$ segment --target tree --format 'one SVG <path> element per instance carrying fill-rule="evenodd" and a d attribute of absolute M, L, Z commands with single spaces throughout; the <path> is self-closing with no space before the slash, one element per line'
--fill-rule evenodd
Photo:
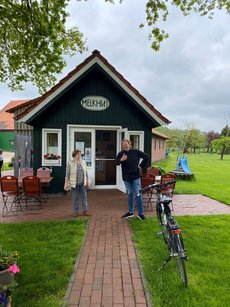
<path fill-rule="evenodd" d="M 221 136 L 230 136 L 230 126 L 229 128 L 227 124 L 222 130 L 221 132 Z"/>
<path fill-rule="evenodd" d="M 230 14 L 230 1 L 226 0 L 173 0 L 169 2 L 168 0 L 148 0 L 146 3 L 146 18 L 147 24 L 150 29 L 149 39 L 153 40 L 152 45 L 152 50 L 158 51 L 163 40 L 167 39 L 169 36 L 165 30 L 158 27 L 158 23 L 166 22 L 169 14 L 169 9 L 171 5 L 175 7 L 179 10 L 186 16 L 193 12 L 197 13 L 202 16 L 207 16 L 212 19 L 216 10 L 225 9 Z M 140 27 L 144 27 L 144 24 L 141 24 Z"/>
<path fill-rule="evenodd" d="M 193 128 L 189 130 L 188 138 L 187 143 L 187 148 L 189 148 L 192 150 L 194 154 L 196 153 L 196 149 L 199 149 L 203 147 L 206 147 L 205 137 L 204 133 L 201 133 L 200 130 L 196 129 L 197 128 Z"/>
<path fill-rule="evenodd" d="M 66 20 L 68 16 L 66 10 L 69 0 L 0 0 L 0 82 L 5 83 L 13 90 L 23 89 L 23 83 L 30 81 L 39 88 L 41 93 L 45 91 L 47 87 L 53 85 L 56 80 L 55 74 L 61 73 L 66 64 L 63 55 L 67 55 L 71 56 L 78 52 L 83 52 L 85 49 L 83 35 L 76 26 L 70 29 L 66 29 Z"/>
<path fill-rule="evenodd" d="M 64 59 L 64 55 L 72 56 L 77 52 L 82 52 L 86 49 L 83 34 L 79 31 L 77 26 L 67 29 L 66 20 L 69 15 L 67 12 L 67 6 L 71 0 L 0 0 L 0 82 L 5 83 L 13 90 L 22 89 L 25 82 L 31 82 L 38 87 L 41 93 L 56 82 L 55 74 L 59 74 L 66 64 Z M 146 22 L 141 24 L 140 28 L 146 26 L 150 28 L 149 38 L 152 42 L 152 49 L 158 51 L 162 42 L 170 35 L 158 26 L 162 21 L 166 23 L 169 13 L 169 9 L 171 5 L 176 7 L 185 15 L 195 12 L 203 16 L 213 17 L 215 10 L 220 9 L 225 9 L 229 14 L 230 10 L 230 0 L 172 0 L 169 4 L 168 0 L 146 0 Z M 121 3 L 126 0 L 103 0 L 112 3 L 119 2 Z"/>
<path fill-rule="evenodd" d="M 206 136 L 207 144 L 207 152 L 210 152 L 212 149 L 211 145 L 212 141 L 219 138 L 220 134 L 218 132 L 214 132 L 214 130 L 210 131 L 209 131 Z"/>
<path fill-rule="evenodd" d="M 228 136 L 220 136 L 220 138 L 213 140 L 211 144 L 212 144 L 212 148 L 214 149 L 220 153 L 220 159 L 223 160 L 224 155 L 225 151 L 229 149 L 230 147 L 230 137 Z"/>

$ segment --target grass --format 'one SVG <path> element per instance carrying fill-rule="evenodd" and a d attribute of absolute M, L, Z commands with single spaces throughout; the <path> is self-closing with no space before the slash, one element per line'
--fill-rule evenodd
<path fill-rule="evenodd" d="M 187 154 L 188 161 L 188 165 L 192 172 L 195 176 L 195 180 L 187 181 L 178 181 L 176 185 L 175 193 L 180 194 L 202 194 L 222 202 L 226 204 L 230 205 L 230 155 L 225 155 L 223 160 L 220 160 L 220 155 L 214 154 Z M 153 166 L 160 166 L 167 172 L 171 170 L 175 170 L 176 168 L 177 153 L 170 153 L 170 157 L 160 162 L 155 162 Z"/>
<path fill-rule="evenodd" d="M 71 275 L 73 271 L 76 258 L 81 248 L 87 225 L 87 219 L 78 220 L 30 223 L 10 224 L 0 224 L 1 243 L 6 249 L 17 250 L 20 255 L 18 262 L 21 272 L 15 276 L 18 285 L 13 292 L 13 306 L 22 307 L 53 307 L 62 306 L 64 298 Z"/>
<path fill-rule="evenodd" d="M 4 162 L 2 166 L 2 167 L 1 171 L 12 170 L 13 168 L 12 164 L 9 162 Z"/>
<path fill-rule="evenodd" d="M 168 263 L 163 271 L 157 272 L 162 263 L 168 257 L 168 252 L 162 237 L 155 235 L 159 229 L 156 218 L 147 218 L 144 223 L 140 223 L 137 219 L 132 219 L 130 223 L 146 279 L 154 307 L 170 306 L 185 307 L 210 307 L 229 306 L 230 275 L 229 264 L 230 246 L 229 242 L 230 234 L 230 230 L 229 226 L 230 220 L 230 215 L 224 215 L 222 216 L 211 216 L 207 217 L 203 216 L 176 217 L 183 231 L 183 236 L 188 253 L 189 260 L 186 265 L 188 276 L 188 288 L 183 288 L 182 284 L 173 259 Z"/>
<path fill-rule="evenodd" d="M 176 269 L 174 261 L 170 261 L 166 266 L 164 271 L 157 272 L 162 263 L 168 256 L 168 251 L 162 237 L 156 235 L 159 229 L 156 217 L 148 218 L 142 223 L 135 219 L 131 220 L 130 223 L 134 238 L 147 282 L 150 294 L 155 307 L 171 306 L 184 307 L 200 307 L 207 306 L 211 307 L 228 306 L 229 302 L 230 277 L 229 262 L 230 246 L 229 242 L 230 234 L 230 230 L 229 226 L 230 220 L 230 215 L 219 215 L 215 216 L 193 216 L 175 217 L 181 227 L 186 247 L 189 260 L 186 264 L 188 276 L 188 288 L 183 288 L 179 275 Z M 230 205 L 230 156 L 224 156 L 224 160 L 220 160 L 220 156 L 216 154 L 199 154 L 193 155 L 187 155 L 189 167 L 195 175 L 195 180 L 189 181 L 177 181 L 175 193 L 182 194 L 203 194 L 227 204 Z M 171 153 L 169 158 L 163 161 L 154 163 L 154 166 L 159 166 L 167 172 L 176 169 L 177 153 Z"/>

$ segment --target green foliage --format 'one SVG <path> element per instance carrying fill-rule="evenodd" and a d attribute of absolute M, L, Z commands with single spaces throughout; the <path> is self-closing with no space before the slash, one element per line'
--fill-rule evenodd
<path fill-rule="evenodd" d="M 71 0 L 0 0 L 0 82 L 5 83 L 13 90 L 23 89 L 23 83 L 30 82 L 37 86 L 41 94 L 43 93 L 56 82 L 56 74 L 61 73 L 66 64 L 64 59 L 64 55 L 72 56 L 77 52 L 81 53 L 86 50 L 83 34 L 79 30 L 77 26 L 68 29 L 66 23 L 68 16 L 67 7 Z M 213 0 L 209 1 L 205 0 L 174 0 L 170 2 L 167 0 L 148 0 L 146 3 L 146 21 L 139 25 L 140 28 L 146 26 L 150 29 L 149 38 L 152 42 L 152 49 L 158 51 L 162 42 L 170 36 L 164 29 L 158 27 L 162 22 L 166 22 L 169 14 L 169 9 L 171 5 L 175 7 L 185 15 L 189 15 L 192 11 L 203 16 L 212 17 L 216 9 L 223 9 L 230 13 L 230 2 L 225 0 Z M 106 2 L 115 3 L 115 0 L 103 0 Z M 126 0 L 116 0 L 120 3 Z"/>
<path fill-rule="evenodd" d="M 182 284 L 173 259 L 166 265 L 164 270 L 157 272 L 162 263 L 168 257 L 168 251 L 164 242 L 161 236 L 157 235 L 159 228 L 156 217 L 147 218 L 144 223 L 140 223 L 136 218 L 129 221 L 134 234 L 134 238 L 147 282 L 148 289 L 155 307 L 170 306 L 196 307 L 211 306 L 229 306 L 229 294 L 227 290 L 230 286 L 229 256 L 230 252 L 230 246 L 229 241 L 230 231 L 229 227 L 230 215 L 220 215 L 218 216 L 197 216 L 175 217 L 182 230 L 183 237 L 187 251 L 188 259 L 186 263 L 188 278 L 188 288 L 183 288 Z"/>
<path fill-rule="evenodd" d="M 9 251 L 4 249 L 3 246 L 0 245 L 0 271 L 9 268 L 9 266 L 15 264 L 17 262 L 18 256 L 19 256 L 17 251 Z"/>
<path fill-rule="evenodd" d="M 168 33 L 158 26 L 158 24 L 162 24 L 162 22 L 166 22 L 169 14 L 169 9 L 171 5 L 175 7 L 180 11 L 181 11 L 184 16 L 189 15 L 192 11 L 202 16 L 207 16 L 211 19 L 217 9 L 225 9 L 229 14 L 230 10 L 230 2 L 225 0 L 218 0 L 220 1 L 212 0 L 209 1 L 205 0 L 174 0 L 170 2 L 167 0 L 157 0 L 159 1 L 151 0 L 146 1 L 146 17 L 147 25 L 150 29 L 149 39 L 153 41 L 152 44 L 152 50 L 159 51 L 162 41 L 169 37 Z M 144 24 L 141 24 L 140 27 L 144 27 Z"/>
<path fill-rule="evenodd" d="M 69 280 L 73 271 L 76 259 L 82 245 L 87 225 L 87 220 L 80 220 L 50 222 L 39 222 L 16 224 L 0 224 L 1 244 L 9 250 L 17 250 L 20 256 L 17 262 L 21 270 L 17 277 L 17 281 L 18 285 L 16 289 L 13 293 L 13 300 L 14 306 L 21 307 L 25 307 L 34 306 L 32 307 L 62 306 L 63 300 L 65 295 Z"/>
<path fill-rule="evenodd" d="M 11 162 L 4 162 L 2 167 L 1 171 L 12 170 L 13 168 L 13 163 Z"/>
<path fill-rule="evenodd" d="M 167 142 L 167 148 L 170 150 L 175 149 L 173 150 L 177 150 L 181 153 L 193 152 L 195 153 L 197 148 L 203 148 L 207 146 L 207 134 L 197 129 L 193 128 L 189 128 L 184 130 L 175 128 L 176 129 L 169 129 L 165 130 L 159 128 L 155 130 L 165 133 L 170 139 Z"/>
<path fill-rule="evenodd" d="M 13 90 L 22 89 L 22 84 L 29 81 L 36 85 L 40 90 L 41 93 L 45 91 L 47 87 L 53 85 L 56 80 L 54 75 L 61 72 L 66 63 L 63 57 L 64 54 L 71 56 L 77 52 L 82 52 L 85 50 L 83 38 L 83 34 L 75 27 L 67 29 L 66 22 L 68 15 L 66 8 L 70 0 L 32 0 L 0 0 L 0 82 L 5 83 Z"/>
<path fill-rule="evenodd" d="M 222 130 L 221 132 L 221 136 L 229 136 L 230 134 L 230 126 L 229 128 L 227 124 Z"/>
<path fill-rule="evenodd" d="M 226 150 L 230 149 L 230 136 L 222 136 L 217 139 L 213 140 L 211 143 L 212 148 L 218 152 L 221 153 L 221 157 L 219 158 L 223 159 L 224 153 Z"/>

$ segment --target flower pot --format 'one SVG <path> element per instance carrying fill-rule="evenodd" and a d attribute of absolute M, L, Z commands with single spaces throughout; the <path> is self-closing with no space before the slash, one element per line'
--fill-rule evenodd
<path fill-rule="evenodd" d="M 11 272 L 7 272 L 9 271 L 6 269 L 2 271 L 0 271 L 0 284 L 2 284 L 6 285 L 11 284 L 14 279 L 14 276 L 15 274 Z"/>

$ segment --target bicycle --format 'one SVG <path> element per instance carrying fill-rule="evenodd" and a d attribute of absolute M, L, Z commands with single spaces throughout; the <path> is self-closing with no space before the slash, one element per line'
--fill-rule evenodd
<path fill-rule="evenodd" d="M 152 184 L 141 190 L 142 191 L 148 191 L 149 195 L 149 199 L 152 199 L 154 193 L 157 195 L 156 207 L 156 211 L 158 222 L 160 226 L 161 232 L 157 234 L 163 235 L 163 238 L 168 248 L 169 252 L 169 256 L 162 264 L 158 271 L 162 270 L 169 261 L 173 258 L 175 259 L 176 265 L 183 283 L 183 287 L 187 287 L 188 283 L 187 272 L 186 273 L 185 261 L 187 261 L 186 250 L 184 245 L 181 231 L 180 227 L 176 221 L 173 217 L 171 213 L 170 205 L 172 202 L 172 197 L 162 196 L 161 188 L 172 184 L 177 181 L 170 181 L 162 184 Z"/>

